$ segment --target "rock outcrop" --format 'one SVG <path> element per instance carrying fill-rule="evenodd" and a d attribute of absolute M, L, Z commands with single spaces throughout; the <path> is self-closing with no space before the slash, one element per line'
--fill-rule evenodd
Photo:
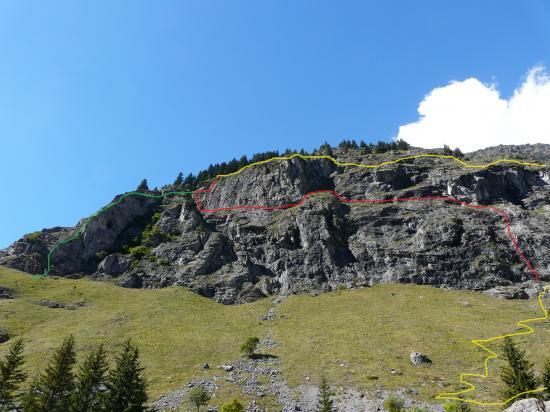
<path fill-rule="evenodd" d="M 545 412 L 550 410 L 550 402 L 544 402 L 538 399 L 534 398 L 528 398 L 530 399 L 525 399 L 517 401 L 511 406 L 503 411 L 505 412 Z"/>
<path fill-rule="evenodd" d="M 4 327 L 0 327 L 0 344 L 3 343 L 7 342 L 10 338 L 10 336 L 8 330 Z"/>
<path fill-rule="evenodd" d="M 477 205 L 498 207 L 510 215 L 511 229 L 518 240 L 518 246 L 539 271 L 543 280 L 550 280 L 550 169 L 501 163 L 488 169 L 466 169 L 449 160 L 433 158 L 414 159 L 376 169 L 337 166 L 329 160 L 307 160 L 296 158 L 288 161 L 276 161 L 249 168 L 234 176 L 223 178 L 191 197 L 168 196 L 161 200 L 127 195 L 121 202 L 74 228 L 53 228 L 25 236 L 0 253 L 0 264 L 31 273 L 42 273 L 46 267 L 48 251 L 79 229 L 83 233 L 70 242 L 59 244 L 51 255 L 51 273 L 62 276 L 86 275 L 114 280 L 124 287 L 161 287 L 178 284 L 226 304 L 252 301 L 268 295 L 332 290 L 339 286 L 360 287 L 385 282 L 411 283 L 489 291 L 498 296 L 522 298 L 531 293 L 533 276 L 514 250 L 501 215 L 490 209 L 474 209 L 443 200 L 404 201 L 362 204 L 343 203 L 334 193 L 349 199 L 387 199 L 432 196 L 448 196 Z M 468 154 L 466 161 L 477 164 L 505 157 L 511 157 L 550 164 L 550 145 L 525 145 L 521 146 L 502 146 Z M 360 151 L 334 149 L 337 161 L 373 164 L 423 152 L 420 148 L 407 152 L 362 155 Z M 324 192 L 309 196 L 297 206 L 280 210 L 248 209 L 211 213 L 205 211 L 238 206 L 276 206 L 299 202 L 307 193 L 320 190 Z"/>
<path fill-rule="evenodd" d="M 419 352 L 412 352 L 410 355 L 410 360 L 413 365 L 416 366 L 427 364 L 431 363 L 431 361 L 428 357 L 423 354 Z"/>
<path fill-rule="evenodd" d="M 11 289 L 6 287 L 0 286 L 0 299 L 12 299 L 16 296 L 16 292 L 15 291 Z"/>

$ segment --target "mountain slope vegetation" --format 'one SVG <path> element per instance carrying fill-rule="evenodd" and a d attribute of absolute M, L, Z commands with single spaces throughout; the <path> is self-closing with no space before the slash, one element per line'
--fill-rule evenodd
<path fill-rule="evenodd" d="M 321 374 L 341 386 L 352 386 L 372 394 L 384 390 L 395 390 L 401 387 L 416 388 L 418 399 L 430 401 L 437 392 L 456 388 L 459 371 L 480 370 L 484 354 L 474 350 L 469 339 L 488 337 L 516 329 L 515 321 L 539 315 L 535 302 L 531 300 L 504 300 L 472 292 L 445 290 L 422 286 L 389 284 L 354 290 L 340 290 L 315 296 L 292 296 L 275 305 L 270 298 L 247 304 L 230 306 L 219 304 L 179 287 L 148 290 L 122 289 L 109 282 L 98 282 L 87 279 L 33 278 L 24 273 L 0 268 L 0 285 L 16 292 L 15 298 L 0 300 L 0 318 L 14 336 L 23 337 L 26 347 L 26 370 L 30 373 L 42 368 L 53 350 L 69 334 L 73 334 L 79 347 L 88 349 L 102 342 L 110 352 L 117 351 L 128 337 L 139 347 L 152 399 L 197 378 L 227 377 L 227 373 L 215 366 L 240 360 L 240 346 L 249 336 L 268 337 L 278 343 L 270 348 L 263 339 L 258 352 L 275 357 L 283 377 L 292 388 L 317 382 Z M 536 335 L 521 339 L 531 359 L 541 365 L 550 341 L 550 326 L 547 322 L 535 325 Z M 480 382 L 475 398 L 491 400 L 498 396 L 500 385 L 496 377 L 499 361 L 491 363 L 492 378 Z M 251 400 L 237 384 L 221 379 L 214 404 L 235 398 Z M 426 353 L 434 363 L 414 368 L 409 361 L 409 353 L 414 350 Z M 266 405 L 275 405 L 273 396 L 267 395 L 257 401 Z M 45 301 L 65 304 L 65 308 L 52 308 L 39 303 Z M 0 356 L 4 356 L 9 344 L 0 345 Z M 271 319 L 265 318 L 271 307 L 274 313 Z M 201 369 L 206 361 L 211 369 Z"/>

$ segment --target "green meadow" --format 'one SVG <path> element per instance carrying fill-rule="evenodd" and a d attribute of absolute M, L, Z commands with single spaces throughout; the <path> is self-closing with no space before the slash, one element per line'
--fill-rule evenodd
<path fill-rule="evenodd" d="M 412 388 L 418 391 L 416 397 L 429 402 L 439 392 L 457 390 L 459 372 L 482 372 L 484 352 L 474 347 L 469 340 L 487 338 L 518 330 L 517 321 L 542 315 L 536 300 L 503 300 L 472 292 L 446 290 L 421 286 L 389 284 L 354 290 L 340 290 L 315 296 L 291 296 L 275 306 L 276 316 L 273 322 L 259 319 L 273 306 L 271 298 L 249 304 L 224 306 L 179 287 L 150 290 L 124 289 L 107 282 L 46 277 L 38 279 L 20 272 L 0 268 L 0 285 L 17 291 L 17 298 L 0 300 L 0 326 L 7 327 L 11 335 L 23 337 L 26 345 L 26 367 L 31 377 L 43 368 L 54 348 L 69 334 L 75 335 L 80 354 L 102 342 L 112 354 L 123 341 L 129 338 L 139 347 L 152 401 L 165 392 L 182 387 L 192 378 L 224 374 L 215 366 L 240 358 L 240 345 L 249 336 L 265 337 L 270 331 L 279 345 L 271 350 L 259 350 L 279 357 L 282 373 L 292 386 L 316 382 L 323 373 L 335 387 L 353 386 L 371 394 L 382 389 Z M 550 346 L 550 323 L 546 321 L 534 324 L 535 334 L 518 338 L 537 367 L 541 366 Z M 490 362 L 490 379 L 471 380 L 479 389 L 468 395 L 478 400 L 498 401 L 500 359 Z M 226 383 L 212 403 L 221 403 L 233 397 L 248 399 L 235 384 Z M 411 351 L 421 351 L 433 361 L 430 365 L 414 367 L 408 359 Z M 43 299 L 75 305 L 75 309 L 52 309 L 36 303 Z M 0 345 L 0 357 L 7 351 L 10 342 Z M 208 361 L 212 369 L 203 372 L 201 364 Z M 272 405 L 273 399 L 267 397 L 261 403 Z M 498 352 L 498 343 L 490 346 Z"/>

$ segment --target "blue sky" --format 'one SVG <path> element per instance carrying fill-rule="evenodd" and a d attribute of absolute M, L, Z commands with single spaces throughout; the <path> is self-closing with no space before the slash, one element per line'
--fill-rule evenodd
<path fill-rule="evenodd" d="M 289 148 L 310 149 L 327 141 L 334 144 L 344 138 L 385 141 L 396 135 L 400 125 L 416 121 L 419 102 L 434 88 L 471 77 L 497 85 L 504 97 L 512 93 L 532 66 L 547 65 L 550 55 L 550 3 L 544 0 L 508 1 L 499 0 L 425 1 L 192 1 L 1 1 L 0 5 L 0 175 L 2 179 L 0 210 L 0 248 L 28 232 L 51 226 L 68 226 L 110 201 L 115 194 L 133 189 L 145 176 L 153 187 L 171 182 L 179 171 L 195 172 L 211 163 L 260 151 Z"/>

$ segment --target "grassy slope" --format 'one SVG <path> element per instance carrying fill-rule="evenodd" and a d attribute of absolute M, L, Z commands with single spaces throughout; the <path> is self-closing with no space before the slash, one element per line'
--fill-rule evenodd
<path fill-rule="evenodd" d="M 244 335 L 263 335 L 265 327 L 259 325 L 258 317 L 266 311 L 267 300 L 252 305 L 224 306 L 180 288 L 170 288 L 155 290 L 124 289 L 108 283 L 96 282 L 84 279 L 76 280 L 43 278 L 38 281 L 18 272 L 0 269 L 0 284 L 15 289 L 19 294 L 19 298 L 0 301 L 0 324 L 6 324 L 11 332 L 23 336 L 26 342 L 29 365 L 41 367 L 52 350 L 69 333 L 74 334 L 79 348 L 85 349 L 102 341 L 111 350 L 130 337 L 140 348 L 152 395 L 156 396 L 163 392 L 177 387 L 200 371 L 200 364 L 206 361 L 214 366 L 222 362 L 239 356 L 239 345 Z M 75 310 L 51 309 L 32 303 L 43 298 L 67 303 L 84 300 L 87 306 Z M 1 345 L 0 352 L 4 353 L 8 345 Z"/>
<path fill-rule="evenodd" d="M 372 288 L 323 294 L 317 297 L 292 296 L 276 307 L 278 316 L 274 324 L 274 338 L 281 344 L 271 352 L 281 357 L 283 372 L 293 386 L 305 382 L 305 376 L 310 376 L 314 382 L 322 370 L 338 386 L 352 384 L 368 390 L 389 389 L 410 385 L 418 389 L 422 398 L 429 399 L 440 390 L 454 390 L 459 371 L 481 370 L 483 355 L 468 342 L 473 338 L 484 338 L 515 330 L 517 320 L 539 315 L 535 301 L 505 301 L 469 292 L 447 292 L 436 288 L 405 285 L 381 285 Z M 269 322 L 258 322 L 259 315 L 266 313 L 271 303 L 270 299 L 240 306 L 222 306 L 179 287 L 156 290 L 136 290 L 119 288 L 111 284 L 89 281 L 46 278 L 37 280 L 19 272 L 0 268 L 0 285 L 16 289 L 20 295 L 14 300 L 0 300 L 0 326 L 5 323 L 13 334 L 21 335 L 26 339 L 29 368 L 42 367 L 52 350 L 68 333 L 73 333 L 80 348 L 85 349 L 102 341 L 110 350 L 129 337 L 140 346 L 152 397 L 156 397 L 162 392 L 179 387 L 188 380 L 199 375 L 219 374 L 219 370 L 201 371 L 200 364 L 206 361 L 212 366 L 238 357 L 240 344 L 246 336 L 264 337 L 270 328 Z M 540 365 L 550 343 L 550 324 L 537 324 L 536 334 L 522 339 L 532 359 Z M 43 298 L 67 303 L 84 300 L 87 306 L 75 310 L 51 309 L 32 303 Z M 432 366 L 413 368 L 407 358 L 413 349 L 428 354 L 434 362 Z M 498 386 L 490 379 L 479 387 L 490 386 L 475 393 L 477 398 L 494 399 Z M 233 396 L 232 389 L 227 387 L 217 398 Z M 400 371 L 402 375 L 391 375 L 390 367 Z M 0 345 L 0 356 L 5 352 L 9 345 Z M 468 301 L 471 306 L 465 307 L 462 301 Z"/>
<path fill-rule="evenodd" d="M 284 370 L 291 378 L 291 384 L 298 384 L 303 375 L 316 376 L 323 370 L 327 370 L 333 381 L 372 389 L 410 387 L 418 389 L 423 399 L 430 399 L 439 392 L 455 390 L 459 372 L 482 372 L 483 353 L 470 343 L 470 339 L 490 337 L 517 330 L 516 321 L 542 315 L 534 300 L 505 301 L 471 292 L 459 291 L 446 291 L 429 287 L 388 284 L 361 290 L 328 293 L 318 297 L 291 296 L 278 312 L 285 317 L 278 322 L 274 338 L 282 343 L 279 353 L 284 359 Z M 550 322 L 535 324 L 536 334 L 520 338 L 531 359 L 541 366 L 545 356 L 550 358 Z M 498 379 L 474 381 L 490 390 L 480 390 L 473 394 L 476 399 L 495 400 L 499 384 Z M 413 367 L 409 360 L 409 354 L 414 350 L 427 354 L 434 361 L 430 367 Z M 497 360 L 491 363 L 493 377 L 501 362 Z M 400 371 L 402 375 L 391 375 L 390 368 Z M 294 365 L 304 365 L 298 370 Z M 463 306 L 465 300 L 471 305 Z M 546 298 L 546 307 L 550 304 Z"/>

